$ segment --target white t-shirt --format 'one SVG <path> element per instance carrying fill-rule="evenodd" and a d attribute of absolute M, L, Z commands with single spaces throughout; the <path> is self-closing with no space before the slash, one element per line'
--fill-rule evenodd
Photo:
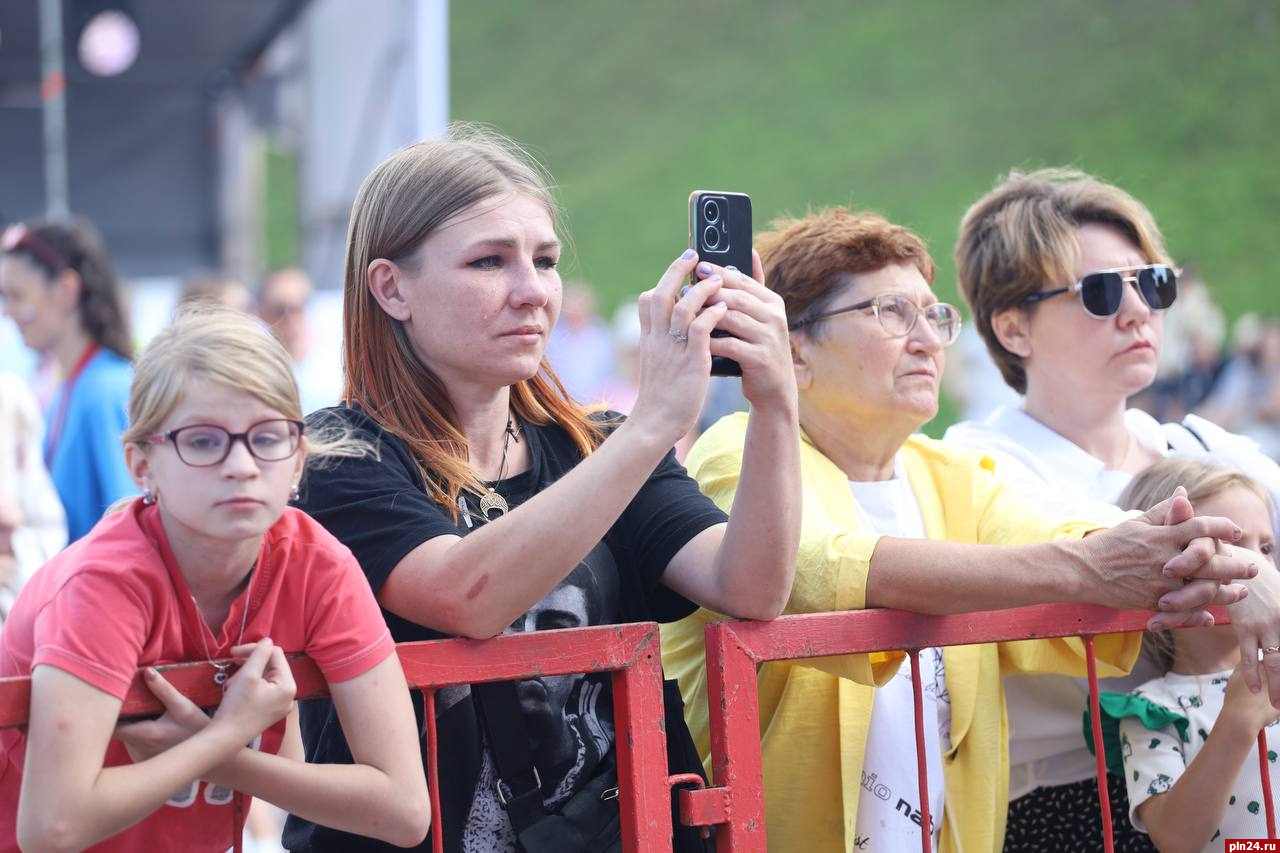
<path fill-rule="evenodd" d="M 905 659 L 901 669 L 888 684 L 876 690 L 865 751 L 856 832 L 860 850 L 913 853 L 920 848 L 921 819 L 914 722 L 914 705 L 910 661 Z M 941 755 L 950 748 L 950 704 L 945 682 L 941 650 L 930 648 L 921 650 L 922 698 L 929 803 L 935 850 L 938 842 L 944 803 L 944 785 Z M 850 482 L 861 530 L 900 538 L 925 538 L 924 522 L 918 503 L 899 461 L 895 460 L 894 479 L 874 482 Z"/>
<path fill-rule="evenodd" d="M 1047 515 L 1090 519 L 1115 525 L 1125 516 L 1114 504 L 1133 477 L 1128 472 L 1107 470 L 1103 462 L 1021 410 L 1007 406 L 998 409 L 982 421 L 956 424 L 945 433 L 945 442 L 984 453 L 995 459 L 997 477 L 1013 484 L 1030 503 Z M 1004 678 L 1010 734 L 1010 800 L 1017 799 L 1037 788 L 1069 784 L 1093 777 L 1096 772 L 1095 760 L 1083 742 L 1081 716 L 1088 699 L 1087 680 L 1054 675 L 1018 675 Z M 1128 409 L 1124 421 L 1136 441 L 1158 454 L 1201 455 L 1248 472 L 1271 491 L 1274 504 L 1280 493 L 1280 469 L 1247 438 L 1233 434 L 1192 415 L 1181 424 L 1161 424 L 1142 410 Z M 1125 693 L 1159 674 L 1158 668 L 1144 655 L 1128 677 L 1101 680 L 1101 689 Z"/>
<path fill-rule="evenodd" d="M 1223 707 L 1227 682 L 1231 671 L 1201 675 L 1168 674 L 1145 683 L 1133 693 L 1188 717 L 1187 743 L 1183 741 L 1173 725 L 1157 731 L 1147 728 L 1136 717 L 1121 720 L 1121 746 L 1133 825 L 1143 833 L 1148 830 L 1137 817 L 1137 807 L 1154 795 L 1168 791 L 1178 780 L 1206 742 Z M 1252 752 L 1238 771 L 1219 830 L 1202 849 L 1222 853 L 1222 838 L 1254 839 L 1267 837 L 1266 819 L 1256 753 Z M 1272 791 L 1280 791 L 1280 773 L 1277 769 L 1275 745 L 1280 742 L 1280 720 L 1268 724 L 1270 778 Z"/>

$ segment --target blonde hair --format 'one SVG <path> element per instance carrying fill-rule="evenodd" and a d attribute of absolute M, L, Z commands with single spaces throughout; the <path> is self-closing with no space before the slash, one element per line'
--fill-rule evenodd
<path fill-rule="evenodd" d="M 1170 496 L 1178 486 L 1183 486 L 1193 506 L 1220 496 L 1234 488 L 1244 488 L 1261 500 L 1271 517 L 1271 500 L 1266 490 L 1258 482 L 1241 471 L 1220 464 L 1187 457 L 1170 457 L 1154 463 L 1133 479 L 1119 497 L 1117 503 L 1122 509 L 1147 511 Z M 1166 671 L 1172 665 L 1174 650 L 1172 635 L 1167 631 L 1148 631 L 1144 633 L 1143 645 Z"/>
<path fill-rule="evenodd" d="M 181 403 L 191 382 L 202 379 L 244 391 L 289 419 L 302 420 L 303 414 L 291 360 L 284 348 L 257 319 L 244 313 L 205 302 L 197 302 L 181 308 L 172 323 L 153 338 L 136 362 L 129 403 L 129 427 L 122 437 L 122 443 L 146 447 L 145 439 L 159 431 L 165 419 Z M 367 443 L 351 438 L 350 431 L 326 424 L 304 433 L 301 446 L 307 454 L 308 465 L 328 459 L 363 456 L 371 450 Z"/>
<path fill-rule="evenodd" d="M 479 203 L 505 194 L 519 193 L 542 203 L 557 230 L 561 217 L 550 190 L 550 176 L 532 156 L 513 141 L 491 129 L 472 124 L 452 124 L 443 139 L 424 141 L 401 148 L 379 164 L 360 186 L 352 208 L 345 266 L 343 396 L 407 445 L 433 499 L 456 518 L 458 497 L 464 488 L 483 495 L 486 489 L 469 461 L 468 445 L 443 382 L 417 355 L 403 324 L 382 310 L 367 286 L 367 269 L 374 260 L 384 258 L 412 271 L 420 261 L 415 255 L 422 242 L 451 217 Z M 522 419 L 535 424 L 555 423 L 564 429 L 584 457 L 604 438 L 600 426 L 590 418 L 593 411 L 572 401 L 544 357 L 538 373 L 511 386 L 511 406 Z"/>
<path fill-rule="evenodd" d="M 1140 251 L 1148 263 L 1170 263 L 1161 234 L 1149 210 L 1127 192 L 1078 170 L 1054 168 L 1025 173 L 1012 170 L 995 188 L 972 205 L 964 214 L 955 253 L 959 288 L 990 353 L 1007 384 L 1020 393 L 1026 392 L 1026 375 L 1021 358 L 1005 349 L 993 330 L 993 318 L 1010 309 L 1023 307 L 1026 297 L 1039 292 L 1047 285 L 1066 286 L 1072 283 L 1080 252 L 1076 230 L 1087 223 L 1114 226 Z"/>

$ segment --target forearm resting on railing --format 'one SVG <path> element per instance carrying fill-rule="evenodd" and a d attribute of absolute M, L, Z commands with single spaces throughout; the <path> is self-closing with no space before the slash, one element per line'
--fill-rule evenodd
<path fill-rule="evenodd" d="M 1169 791 L 1155 795 L 1138 806 L 1137 815 L 1146 826 L 1153 842 L 1162 853 L 1202 850 L 1217 830 L 1227 809 L 1232 789 L 1243 765 L 1256 745 L 1256 732 L 1243 727 L 1227 725 L 1221 718 L 1204 746 L 1187 767 L 1186 771 Z"/>

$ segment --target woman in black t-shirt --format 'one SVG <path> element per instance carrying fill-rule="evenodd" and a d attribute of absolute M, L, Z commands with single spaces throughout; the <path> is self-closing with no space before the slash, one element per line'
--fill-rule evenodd
<path fill-rule="evenodd" d="M 445 140 L 418 143 L 393 154 L 364 181 L 353 206 L 345 273 L 344 405 L 312 415 L 313 421 L 339 421 L 378 447 L 379 457 L 345 461 L 310 476 L 300 505 L 354 550 L 399 641 L 679 618 L 699 605 L 740 617 L 768 619 L 780 613 L 790 591 L 799 530 L 798 431 L 796 393 L 781 299 L 763 287 L 758 257 L 751 275 L 702 263 L 686 251 L 640 299 L 641 369 L 638 397 L 630 417 L 585 409 L 567 396 L 542 355 L 560 306 L 559 241 L 549 178 L 517 145 L 491 132 L 455 126 Z M 571 676 L 521 681 L 513 693 L 540 783 L 541 807 L 553 815 L 590 799 L 607 809 L 614 772 L 612 701 L 609 677 Z M 447 851 L 516 851 L 518 831 L 497 799 L 498 763 L 470 687 L 439 692 L 441 826 Z M 737 501 L 730 520 L 699 492 L 669 448 L 692 427 L 705 397 L 712 355 L 732 357 L 743 366 L 743 394 L 753 404 Z M 303 735 L 311 761 L 349 761 L 337 717 L 328 702 L 310 702 L 303 707 Z M 382 844 L 291 820 L 285 841 L 292 850 L 382 849 Z M 563 851 L 598 848 L 565 842 Z M 732 336 L 711 338 L 714 327 Z"/>

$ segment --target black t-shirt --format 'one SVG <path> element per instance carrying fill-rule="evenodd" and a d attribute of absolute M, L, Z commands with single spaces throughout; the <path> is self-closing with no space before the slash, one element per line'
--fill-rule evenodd
<path fill-rule="evenodd" d="M 694 536 L 727 517 L 702 493 L 672 453 L 665 457 L 603 539 L 559 585 L 508 629 L 508 633 L 637 621 L 673 621 L 691 613 L 697 606 L 658 583 L 671 559 Z M 476 496 L 466 498 L 457 522 L 427 495 L 424 481 L 406 445 L 358 409 L 339 407 L 312 414 L 310 421 L 331 424 L 336 417 L 378 448 L 379 458 L 346 459 L 308 473 L 299 505 L 353 551 L 377 594 L 396 565 L 419 544 L 443 534 L 463 536 L 483 523 Z M 614 736 L 611 679 L 608 673 L 541 678 L 516 684 L 547 808 L 552 811 L 593 778 L 613 767 Z M 433 815 L 432 832 L 443 826 L 445 850 L 455 853 L 496 853 L 515 849 L 511 827 L 495 796 L 496 771 L 472 703 L 470 687 L 443 688 L 436 693 L 441 815 Z M 494 485 L 512 508 L 551 485 L 581 460 L 581 454 L 563 428 L 521 423 L 520 439 L 529 442 L 531 469 Z M 352 763 L 334 706 L 328 699 L 300 703 L 301 728 L 308 762 Z M 289 850 L 391 850 L 399 848 L 290 817 L 283 840 Z M 447 635 L 383 611 L 396 642 L 437 639 Z M 423 709 L 421 694 L 414 692 L 414 703 L 421 732 Z M 615 423 L 622 418 L 609 413 L 603 422 Z M 430 849 L 430 836 L 419 849 Z"/>

